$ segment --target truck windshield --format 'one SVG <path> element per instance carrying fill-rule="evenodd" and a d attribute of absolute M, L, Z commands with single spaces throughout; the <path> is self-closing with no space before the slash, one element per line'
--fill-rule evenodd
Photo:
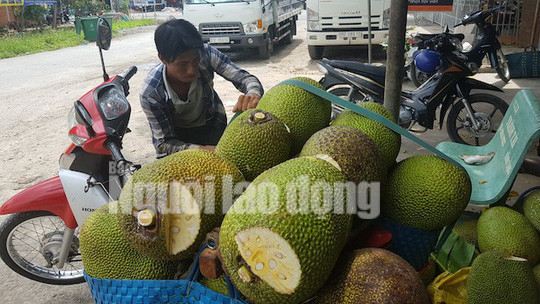
<path fill-rule="evenodd" d="M 243 2 L 254 2 L 258 0 L 186 0 L 185 3 L 188 4 L 211 4 L 224 3 Z"/>

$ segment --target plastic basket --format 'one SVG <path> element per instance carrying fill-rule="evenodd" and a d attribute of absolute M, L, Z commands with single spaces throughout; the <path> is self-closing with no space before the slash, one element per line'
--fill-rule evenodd
<path fill-rule="evenodd" d="M 199 254 L 205 248 L 206 244 L 199 252 L 194 262 L 194 266 L 186 279 L 180 280 L 133 280 L 103 279 L 90 277 L 85 271 L 84 276 L 90 288 L 91 293 L 94 299 L 97 304 L 161 304 L 168 303 L 213 304 L 247 304 L 247 302 L 240 300 L 241 295 L 226 276 L 229 292 L 232 297 L 216 292 L 197 282 L 200 275 L 199 262 Z"/>

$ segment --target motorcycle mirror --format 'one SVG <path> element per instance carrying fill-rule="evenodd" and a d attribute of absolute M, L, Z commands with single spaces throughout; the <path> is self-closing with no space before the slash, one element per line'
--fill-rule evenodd
<path fill-rule="evenodd" d="M 98 18 L 98 28 L 96 45 L 101 49 L 105 50 L 109 50 L 111 42 L 112 38 L 112 30 L 110 25 L 108 21 L 102 18 Z"/>
<path fill-rule="evenodd" d="M 96 45 L 98 46 L 100 55 L 101 62 L 103 73 L 103 77 L 104 81 L 108 81 L 109 77 L 106 71 L 102 54 L 102 50 L 109 50 L 112 38 L 112 31 L 111 26 L 108 21 L 102 18 L 98 18 L 98 28 Z"/>

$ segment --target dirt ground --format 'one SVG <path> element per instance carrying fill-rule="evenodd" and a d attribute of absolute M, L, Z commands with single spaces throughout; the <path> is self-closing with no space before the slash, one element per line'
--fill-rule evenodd
<path fill-rule="evenodd" d="M 101 73 L 97 48 L 90 45 L 4 60 L 0 60 L 0 143 L 0 204 L 24 189 L 38 182 L 57 175 L 58 167 L 58 157 L 70 144 L 67 134 L 67 116 L 72 103 L 100 82 Z M 111 49 L 104 54 L 109 74 L 122 73 L 131 65 L 137 65 L 139 71 L 130 81 L 132 95 L 128 97 L 133 109 L 129 126 L 132 132 L 125 136 L 124 153 L 127 159 L 145 165 L 155 158 L 148 124 L 139 104 L 138 96 L 142 81 L 152 67 L 158 62 L 152 38 L 154 26 L 114 40 Z M 295 76 L 306 76 L 318 80 L 322 75 L 318 70 L 315 62 L 309 59 L 306 41 L 305 11 L 298 22 L 298 33 L 292 45 L 277 48 L 270 60 L 259 60 L 253 52 L 231 54 L 232 59 L 239 65 L 259 78 L 267 90 L 282 81 Z M 11 271 L 4 263 L 0 261 L 0 297 L 3 303 L 93 303 L 86 284 L 71 286 L 50 286 L 29 280 Z M 231 111 L 239 94 L 232 84 L 218 76 L 215 81 L 215 88 L 223 100 L 231 118 Z M 365 62 L 366 49 L 337 49 L 325 55 L 336 58 L 353 58 Z M 429 131 L 422 138 L 433 144 L 448 139 L 444 131 Z M 408 146 L 401 154 L 400 159 L 418 151 L 418 147 Z M 379 49 L 375 59 L 382 59 L 382 53 Z M 538 182 L 525 177 L 522 181 L 534 183 Z M 0 222 L 4 220 L 5 216 L 0 216 Z"/>

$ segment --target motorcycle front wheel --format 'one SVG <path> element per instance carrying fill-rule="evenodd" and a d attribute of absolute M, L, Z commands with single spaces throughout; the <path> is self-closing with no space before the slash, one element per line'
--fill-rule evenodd
<path fill-rule="evenodd" d="M 13 214 L 9 216 L 0 227 L 0 257 L 8 267 L 20 275 L 39 282 L 56 285 L 70 285 L 84 282 L 82 261 L 78 249 L 78 228 L 75 232 L 68 257 L 63 269 L 58 269 L 53 262 L 61 245 L 65 224 L 59 217 L 51 213 L 43 211 L 33 211 Z"/>
<path fill-rule="evenodd" d="M 505 56 L 502 50 L 502 49 L 499 48 L 496 52 L 497 64 L 497 70 L 496 68 L 497 73 L 501 80 L 502 80 L 506 83 L 508 83 L 510 79 L 510 72 L 508 64 Z"/>
<path fill-rule="evenodd" d="M 471 118 L 468 114 L 463 102 L 459 102 L 452 107 L 448 115 L 447 122 L 447 131 L 450 138 L 453 142 L 478 146 L 486 145 L 494 136 L 508 108 L 508 104 L 503 100 L 495 96 L 487 94 L 474 94 L 469 96 L 468 101 L 480 126 L 478 130 L 474 130 Z"/>

